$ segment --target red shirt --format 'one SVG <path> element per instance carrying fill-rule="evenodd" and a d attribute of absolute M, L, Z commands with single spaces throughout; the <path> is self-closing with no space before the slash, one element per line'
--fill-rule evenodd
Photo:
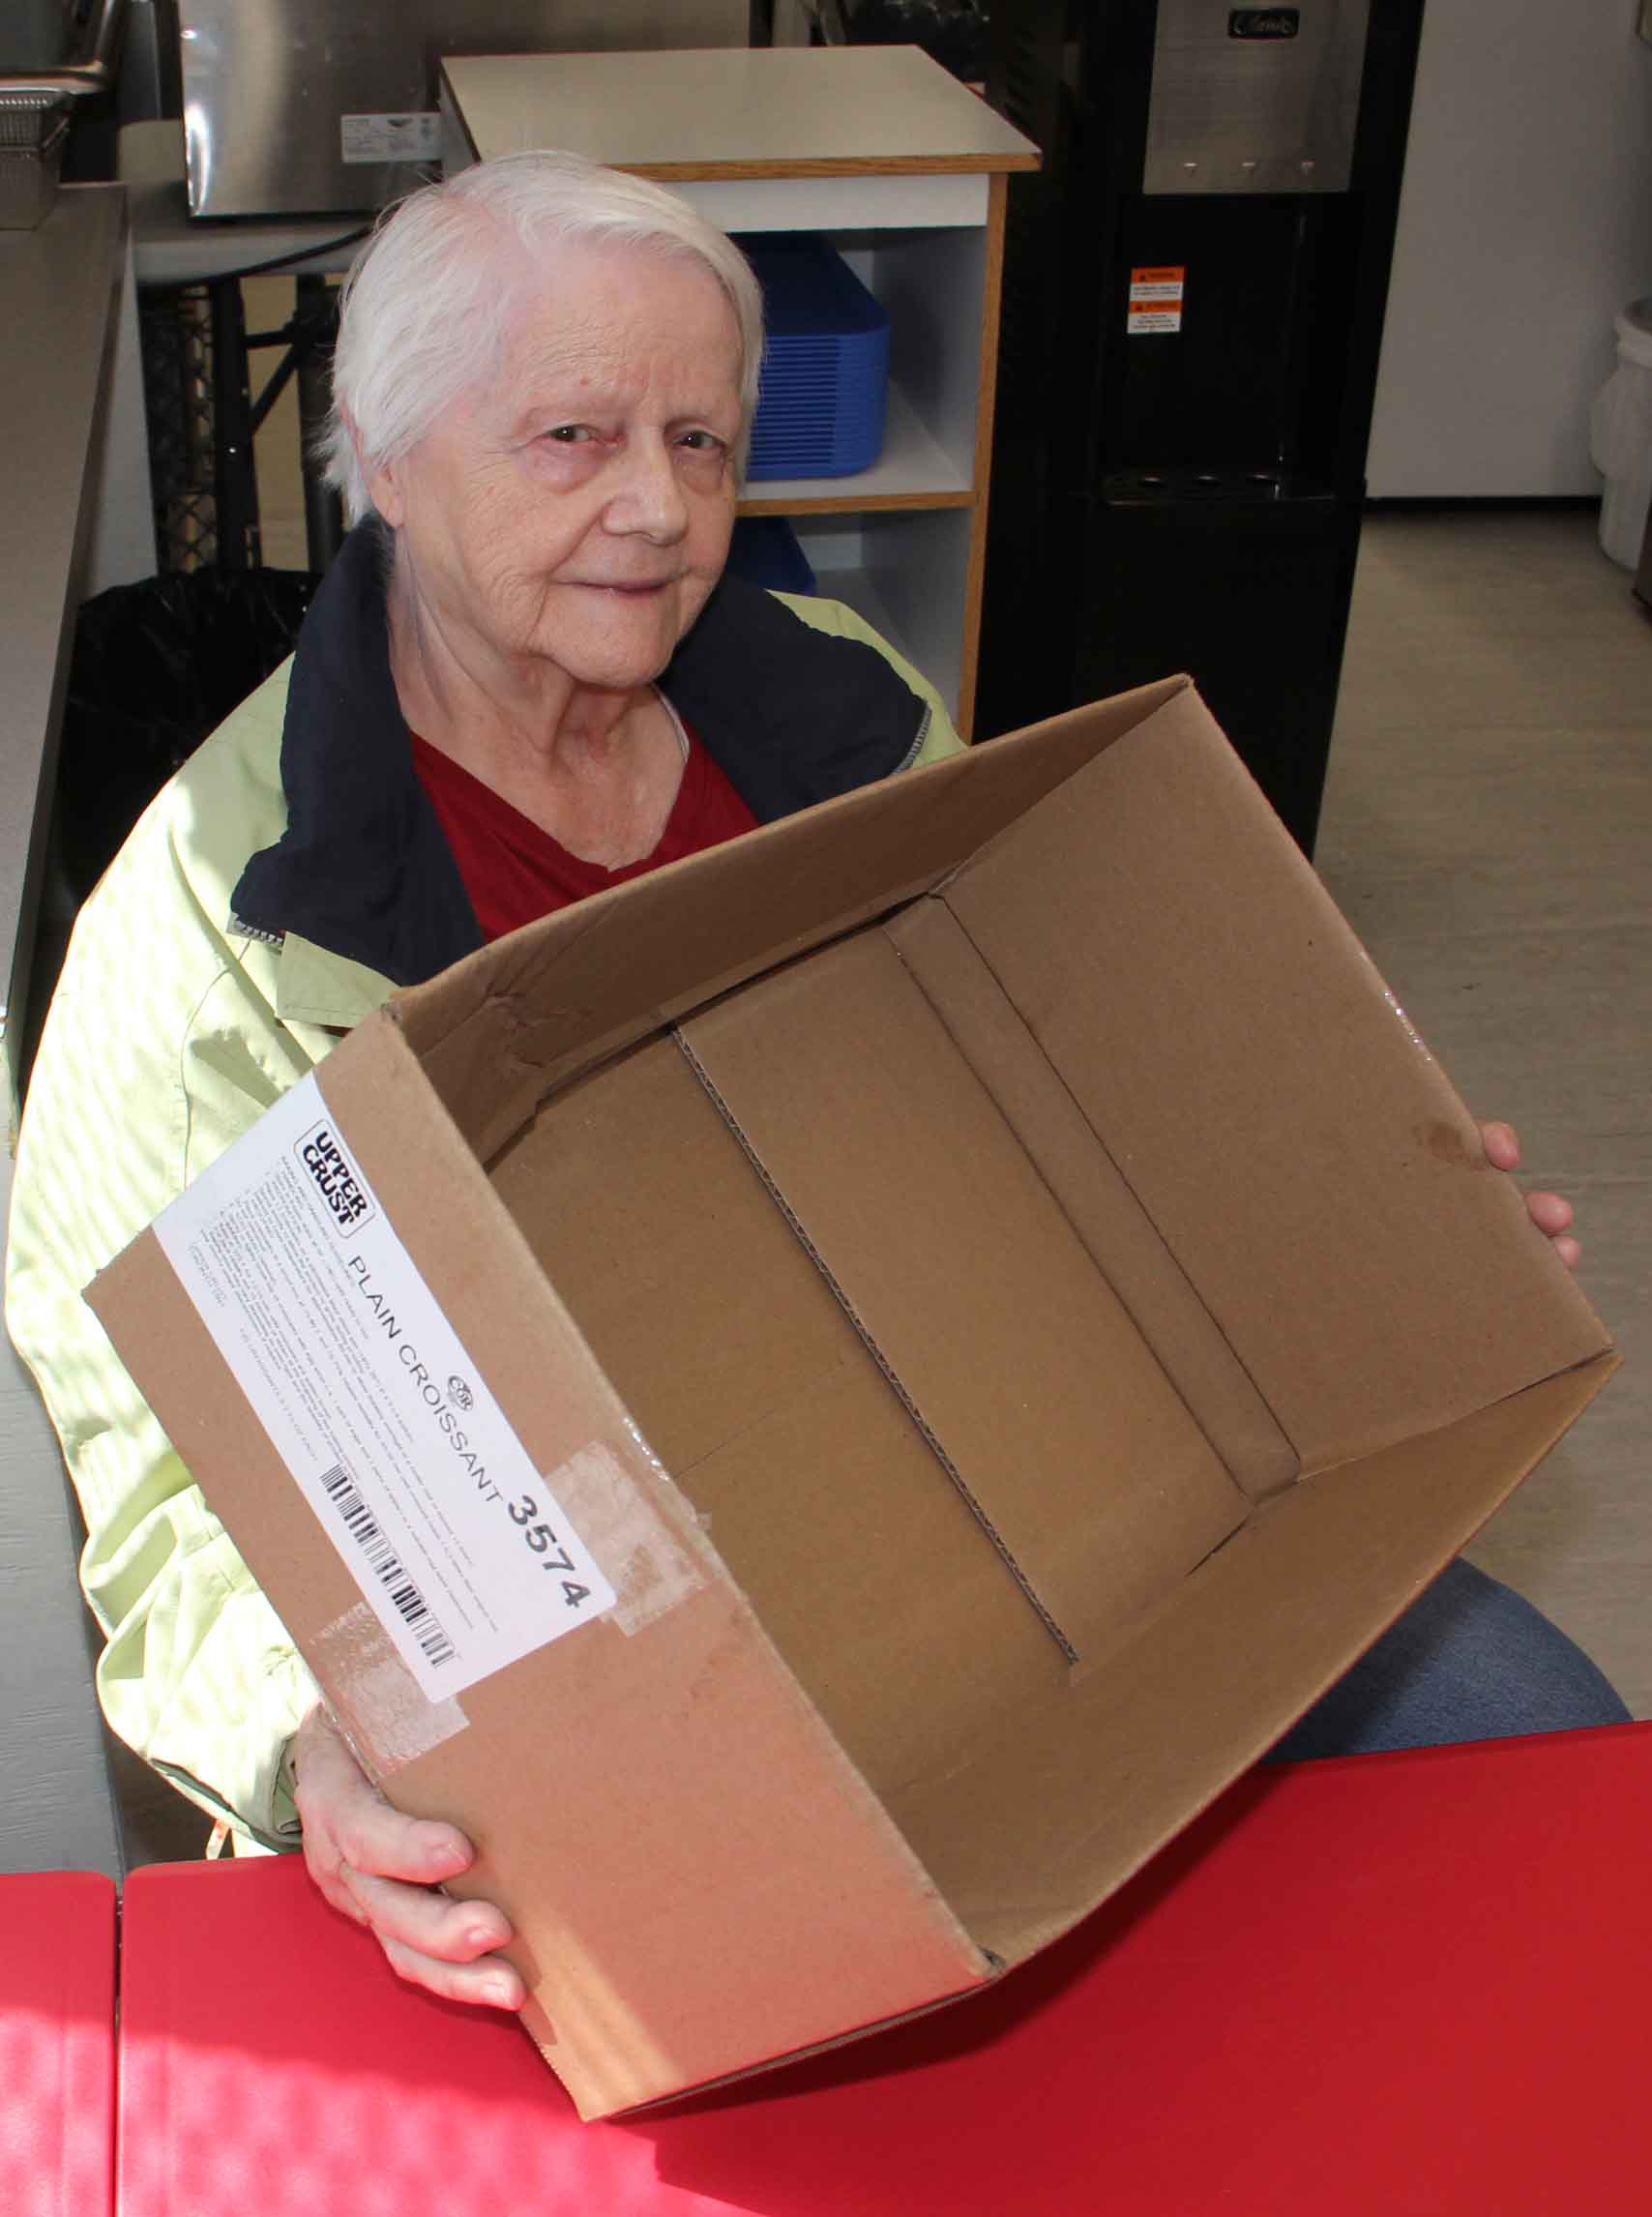
<path fill-rule="evenodd" d="M 477 777 L 416 734 L 411 734 L 414 766 L 450 844 L 486 937 L 494 939 L 560 907 L 756 827 L 754 816 L 694 733 L 685 727 L 689 750 L 678 793 L 659 842 L 649 855 L 613 871 L 576 857 Z"/>

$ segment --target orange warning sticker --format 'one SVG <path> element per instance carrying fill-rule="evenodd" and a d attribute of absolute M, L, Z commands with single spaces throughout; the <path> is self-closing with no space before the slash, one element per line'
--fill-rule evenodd
<path fill-rule="evenodd" d="M 1130 337 L 1181 331 L 1186 271 L 1184 266 L 1138 267 L 1131 270 L 1126 327 Z"/>

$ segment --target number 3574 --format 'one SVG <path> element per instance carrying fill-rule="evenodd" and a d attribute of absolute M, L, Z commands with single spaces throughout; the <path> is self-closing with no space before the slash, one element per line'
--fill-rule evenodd
<path fill-rule="evenodd" d="M 541 1506 L 533 1495 L 525 1493 L 519 1500 L 507 1504 L 509 1515 L 521 1532 L 525 1544 L 541 1560 L 541 1567 L 560 1576 L 565 1603 L 568 1607 L 578 1608 L 590 1595 L 590 1589 L 569 1575 L 575 1570 L 574 1559 L 549 1524 L 542 1521 Z"/>

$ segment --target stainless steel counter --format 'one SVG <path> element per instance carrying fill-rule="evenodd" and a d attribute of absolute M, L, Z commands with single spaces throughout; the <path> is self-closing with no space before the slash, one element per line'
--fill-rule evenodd
<path fill-rule="evenodd" d="M 0 1026 L 14 1110 L 46 802 L 54 770 L 63 684 L 91 532 L 104 401 L 111 370 L 126 244 L 125 199 L 118 187 L 67 188 L 39 229 L 0 233 L 0 388 L 5 409 L 0 440 L 0 980 L 6 992 Z"/>
<path fill-rule="evenodd" d="M 41 872 L 70 643 L 82 586 L 103 460 L 103 417 L 112 370 L 126 246 L 125 201 L 118 187 L 67 188 L 38 230 L 0 232 L 0 974 L 10 1142 Z M 0 1522 L 0 1678 L 8 1697 L 0 1718 L 0 1869 L 116 1866 L 116 1830 L 74 1573 L 74 1541 L 58 1450 L 32 1386 L 7 1343 L 0 1341 L 0 1466 L 5 1472 L 7 1514 Z M 11 1189 L 11 1143 L 0 1158 L 0 1227 Z"/>

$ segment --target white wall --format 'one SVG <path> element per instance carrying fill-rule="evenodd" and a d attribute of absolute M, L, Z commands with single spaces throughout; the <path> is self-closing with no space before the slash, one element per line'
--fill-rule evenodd
<path fill-rule="evenodd" d="M 1637 36 L 1637 0 L 1428 0 L 1369 468 L 1375 497 L 1592 495 L 1602 488 L 1587 453 L 1588 405 L 1615 360 L 1611 317 L 1626 300 L 1652 293 L 1652 48 Z"/>

